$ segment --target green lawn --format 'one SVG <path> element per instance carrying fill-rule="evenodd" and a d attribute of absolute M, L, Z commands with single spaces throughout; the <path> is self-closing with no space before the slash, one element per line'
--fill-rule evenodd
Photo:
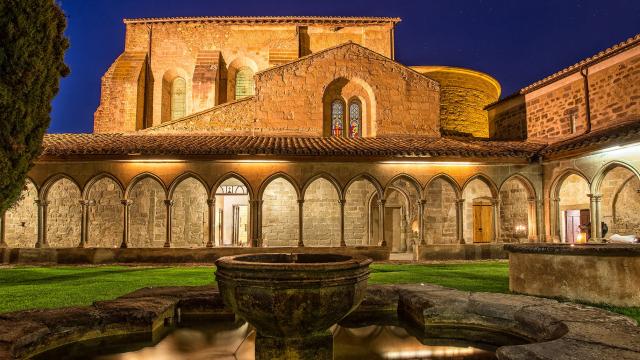
<path fill-rule="evenodd" d="M 204 285 L 214 283 L 215 266 L 141 267 L 115 266 L 81 267 L 22 267 L 0 268 L 0 312 L 37 308 L 48 308 L 90 304 L 94 301 L 112 299 L 143 287 L 152 286 Z M 508 263 L 497 261 L 463 263 L 415 265 L 372 264 L 372 274 L 369 282 L 373 284 L 416 283 L 431 283 L 467 291 L 478 291 L 508 293 Z M 601 305 L 605 309 L 630 316 L 640 322 L 640 308 L 624 308 Z"/>

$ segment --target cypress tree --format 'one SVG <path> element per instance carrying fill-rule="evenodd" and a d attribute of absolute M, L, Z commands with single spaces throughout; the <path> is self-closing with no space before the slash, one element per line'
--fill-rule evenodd
<path fill-rule="evenodd" d="M 33 161 L 40 153 L 43 136 L 50 123 L 51 102 L 58 91 L 60 78 L 68 75 L 69 71 L 63 60 L 64 53 L 68 46 L 68 41 L 63 33 L 66 26 L 66 18 L 55 0 L 0 0 L 0 213 L 4 212 L 18 199 L 25 184 L 26 174 L 33 165 Z"/>

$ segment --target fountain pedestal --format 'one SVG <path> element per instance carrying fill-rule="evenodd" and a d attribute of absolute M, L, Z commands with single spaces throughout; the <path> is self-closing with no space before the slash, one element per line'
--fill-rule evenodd
<path fill-rule="evenodd" d="M 364 297 L 369 273 L 368 265 L 373 261 L 367 258 L 333 254 L 296 254 L 276 253 L 244 255 L 220 258 L 216 263 L 217 269 L 216 276 L 220 292 L 226 304 L 240 317 L 252 324 L 257 329 L 256 357 L 265 359 L 290 358 L 295 353 L 299 353 L 301 358 L 324 359 L 324 348 L 329 350 L 326 358 L 330 359 L 332 339 L 328 329 L 346 316 L 358 306 Z"/>

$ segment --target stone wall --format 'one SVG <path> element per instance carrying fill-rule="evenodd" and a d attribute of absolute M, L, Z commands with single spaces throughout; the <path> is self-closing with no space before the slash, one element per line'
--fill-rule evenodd
<path fill-rule="evenodd" d="M 208 218 L 207 191 L 203 185 L 196 178 L 189 177 L 178 184 L 173 193 L 172 233 L 171 246 L 188 248 L 195 247 L 204 247 L 208 239 Z"/>
<path fill-rule="evenodd" d="M 320 178 L 311 183 L 306 190 L 304 197 L 303 212 L 304 216 L 303 221 L 303 236 L 304 244 L 310 246 L 340 246 L 340 207 L 338 195 L 334 186 L 327 180 Z"/>
<path fill-rule="evenodd" d="M 527 136 L 526 105 L 524 96 L 520 95 L 515 95 L 487 108 L 489 120 L 489 138 L 499 140 L 525 140 Z"/>
<path fill-rule="evenodd" d="M 129 246 L 133 248 L 160 247 L 164 246 L 166 239 L 166 210 L 164 189 L 155 179 L 148 177 L 141 180 L 132 187 L 128 197 L 132 202 L 129 209 Z"/>
<path fill-rule="evenodd" d="M 33 247 L 37 240 L 37 207 L 36 203 L 37 197 L 37 190 L 32 182 L 27 180 L 23 191 L 19 200 L 9 209 L 5 212 L 5 241 L 9 247 Z"/>
<path fill-rule="evenodd" d="M 496 80 L 486 74 L 468 69 L 439 66 L 414 66 L 413 69 L 440 83 L 440 102 L 441 132 L 456 135 L 468 135 L 485 138 L 489 136 L 488 114 L 485 107 L 499 99 L 501 90 L 500 86 Z"/>
<path fill-rule="evenodd" d="M 403 233 L 403 242 L 400 246 L 400 251 L 411 252 L 415 244 L 419 242 L 418 238 L 419 220 L 419 204 L 420 196 L 415 184 L 410 178 L 401 177 L 391 184 L 396 191 L 387 194 L 386 200 L 386 206 L 395 204 L 404 207 L 401 229 Z M 395 198 L 391 197 L 395 192 Z"/>
<path fill-rule="evenodd" d="M 455 244 L 459 241 L 457 239 L 456 202 L 456 195 L 454 190 L 450 184 L 444 180 L 440 179 L 435 179 L 426 189 L 426 200 L 424 216 L 425 216 L 425 241 L 429 244 Z"/>
<path fill-rule="evenodd" d="M 313 55 L 292 63 L 256 74 L 256 134 L 303 135 L 322 136 L 324 132 L 323 101 L 327 85 L 340 78 L 357 83 L 366 89 L 369 96 L 365 101 L 370 101 L 372 128 L 370 136 L 403 135 L 418 135 L 439 136 L 439 87 L 438 83 L 414 71 L 359 45 L 351 43 L 339 46 Z M 366 110 L 369 104 L 363 104 Z M 368 124 L 363 124 L 363 128 L 367 128 Z"/>
<path fill-rule="evenodd" d="M 298 219 L 299 213 L 298 199 L 296 191 L 292 184 L 283 178 L 277 178 L 268 184 L 263 193 L 262 216 L 262 235 L 263 245 L 268 246 L 297 246 L 299 238 L 298 234 L 299 228 L 299 223 Z"/>
<path fill-rule="evenodd" d="M 251 97 L 234 102 L 226 103 L 205 111 L 175 121 L 171 121 L 149 129 L 144 132 L 165 133 L 182 133 L 186 132 L 193 133 L 205 132 L 212 133 L 217 133 L 223 135 L 252 135 L 255 107 L 255 98 Z"/>
<path fill-rule="evenodd" d="M 614 234 L 627 235 L 640 235 L 640 195 L 638 191 L 640 188 L 640 182 L 635 174 L 623 167 L 616 167 L 607 173 L 601 184 L 600 193 L 602 194 L 601 205 L 601 219 L 608 227 L 608 233 L 603 235 L 607 238 Z"/>
<path fill-rule="evenodd" d="M 500 191 L 500 220 L 499 218 L 500 230 L 499 234 L 501 242 L 528 242 L 529 210 L 529 201 L 530 195 L 527 189 L 519 180 L 512 179 L 503 185 Z"/>
<path fill-rule="evenodd" d="M 345 194 L 345 214 L 344 218 L 345 226 L 345 241 L 348 246 L 365 245 L 369 245 L 369 236 L 368 232 L 369 216 L 369 200 L 376 191 L 376 189 L 372 183 L 365 179 L 361 179 L 355 181 L 350 185 Z M 373 245 L 377 245 L 377 240 L 371 239 Z M 377 207 L 377 204 L 372 205 Z"/>
<path fill-rule="evenodd" d="M 50 247 L 76 247 L 80 244 L 81 208 L 81 193 L 76 184 L 66 178 L 62 178 L 50 186 L 46 200 L 50 202 L 47 208 L 47 241 Z"/>
<path fill-rule="evenodd" d="M 88 211 L 88 238 L 85 246 L 92 247 L 118 247 L 122 244 L 123 222 L 123 214 L 124 210 L 121 201 L 124 198 L 122 192 L 118 185 L 112 179 L 105 177 L 95 182 L 91 187 L 88 193 L 87 199 L 91 201 Z"/>
<path fill-rule="evenodd" d="M 590 192 L 588 183 L 583 178 L 575 174 L 571 174 L 562 183 L 558 194 L 560 209 L 562 211 L 569 209 L 575 210 L 580 209 L 590 209 L 590 201 L 588 195 Z"/>

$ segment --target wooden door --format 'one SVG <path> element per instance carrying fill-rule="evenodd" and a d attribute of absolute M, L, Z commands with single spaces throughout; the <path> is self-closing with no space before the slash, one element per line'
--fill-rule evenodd
<path fill-rule="evenodd" d="M 390 247 L 392 252 L 396 252 L 400 251 L 401 233 L 401 207 L 385 207 L 384 232 L 385 238 L 387 242 L 387 246 Z"/>
<path fill-rule="evenodd" d="M 491 205 L 473 205 L 473 242 L 486 243 L 491 242 L 493 235 L 493 210 Z"/>

